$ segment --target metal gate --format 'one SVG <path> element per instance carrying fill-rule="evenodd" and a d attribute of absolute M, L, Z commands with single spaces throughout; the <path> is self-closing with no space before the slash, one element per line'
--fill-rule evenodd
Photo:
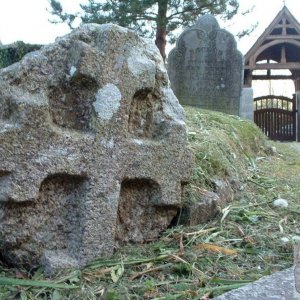
<path fill-rule="evenodd" d="M 286 141 L 296 141 L 296 103 L 295 96 L 292 98 L 281 96 L 267 95 L 269 96 L 265 96 L 254 98 L 254 121 L 258 126 L 269 138 L 273 140 Z"/>

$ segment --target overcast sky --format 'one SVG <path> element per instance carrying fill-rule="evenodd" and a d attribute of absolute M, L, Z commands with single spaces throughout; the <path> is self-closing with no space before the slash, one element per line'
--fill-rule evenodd
<path fill-rule="evenodd" d="M 48 0 L 0 0 L 0 39 L 4 45 L 19 40 L 30 43 L 34 43 L 45 44 L 53 42 L 57 36 L 61 36 L 69 32 L 68 26 L 64 24 L 51 24 L 48 20 L 52 18 L 47 9 L 49 9 Z M 245 37 L 238 42 L 238 48 L 245 54 L 264 30 L 271 22 L 283 6 L 283 0 L 240 0 L 241 11 L 254 5 L 254 11 L 246 16 L 235 16 L 233 24 L 226 24 L 226 29 L 233 33 L 235 33 L 242 29 L 246 28 L 257 22 L 260 23 L 256 30 L 252 33 L 250 37 Z M 79 3 L 87 2 L 87 0 L 61 0 L 63 7 L 69 12 L 77 12 L 80 8 Z M 286 0 L 286 5 L 299 22 L 300 20 L 300 13 L 299 4 L 300 0 Z"/>

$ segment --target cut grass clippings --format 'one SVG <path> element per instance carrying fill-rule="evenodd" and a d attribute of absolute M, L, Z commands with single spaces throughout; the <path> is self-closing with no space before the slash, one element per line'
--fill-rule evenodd
<path fill-rule="evenodd" d="M 300 154 L 288 144 L 274 143 L 268 141 L 255 125 L 237 117 L 186 107 L 190 146 L 195 153 L 196 161 L 191 187 L 206 189 L 212 188 L 212 178 L 218 178 L 231 181 L 235 192 L 234 200 L 221 206 L 219 215 L 208 223 L 192 227 L 177 226 L 170 228 L 156 241 L 150 243 L 137 245 L 128 245 L 116 251 L 113 257 L 94 261 L 80 271 L 76 270 L 65 271 L 46 280 L 40 270 L 33 272 L 4 268 L 0 269 L 0 299 L 49 299 L 53 300 L 68 299 L 135 299 L 139 300 L 146 299 L 206 299 L 245 285 L 264 276 L 291 266 L 293 262 L 293 238 L 300 235 L 300 205 L 299 201 L 300 189 Z M 278 198 L 285 198 L 289 204 L 287 208 L 273 207 L 273 201 Z M 274 149 L 270 151 L 271 147 L 277 147 L 277 154 L 271 155 Z"/>
<path fill-rule="evenodd" d="M 29 280 L 12 278 L 4 277 L 0 277 L 0 285 L 9 286 L 19 286 L 36 287 L 40 287 L 56 289 L 77 289 L 80 287 L 75 285 L 63 284 L 55 283 L 47 281 L 43 281 Z"/>

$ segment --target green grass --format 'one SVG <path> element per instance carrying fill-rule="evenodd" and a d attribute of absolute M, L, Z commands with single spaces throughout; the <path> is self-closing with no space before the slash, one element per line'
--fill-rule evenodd
<path fill-rule="evenodd" d="M 201 110 L 190 107 L 185 107 L 187 119 L 188 133 L 189 139 L 191 146 L 194 151 L 196 159 L 196 166 L 194 172 L 193 183 L 199 186 L 205 186 L 209 187 L 211 182 L 212 178 L 216 177 L 225 179 L 229 178 L 239 180 L 247 176 L 249 165 L 253 164 L 253 158 L 266 150 L 266 138 L 257 128 L 253 123 L 243 120 L 238 117 L 209 111 Z"/>
<path fill-rule="evenodd" d="M 118 250 L 111 259 L 97 259 L 84 269 L 64 271 L 50 279 L 45 279 L 41 270 L 29 273 L 23 270 L 0 268 L 0 299 L 111 299 L 198 299 L 215 296 L 232 289 L 240 287 L 264 276 L 291 266 L 293 262 L 293 236 L 300 236 L 300 204 L 299 200 L 300 188 L 300 156 L 290 145 L 269 142 L 254 124 L 235 117 L 186 107 L 190 146 L 196 155 L 196 163 L 190 188 L 196 187 L 210 189 L 212 178 L 233 179 L 236 183 L 234 200 L 220 209 L 220 214 L 208 223 L 192 227 L 177 226 L 169 229 L 155 242 L 138 245 L 129 245 Z M 290 205 L 285 209 L 274 208 L 272 202 L 278 197 L 287 199 Z M 275 146 L 279 152 L 275 155 L 270 155 L 270 149 Z M 281 238 L 287 238 L 289 242 L 283 242 Z"/>

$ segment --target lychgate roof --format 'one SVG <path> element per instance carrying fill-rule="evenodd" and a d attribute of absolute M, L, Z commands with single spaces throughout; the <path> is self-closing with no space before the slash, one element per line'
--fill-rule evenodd
<path fill-rule="evenodd" d="M 293 15 L 291 13 L 285 5 L 264 32 L 248 52 L 245 56 L 245 70 L 266 69 L 290 69 L 292 73 L 296 73 L 296 70 L 300 70 L 300 25 Z M 268 62 L 261 62 L 266 61 Z"/>

